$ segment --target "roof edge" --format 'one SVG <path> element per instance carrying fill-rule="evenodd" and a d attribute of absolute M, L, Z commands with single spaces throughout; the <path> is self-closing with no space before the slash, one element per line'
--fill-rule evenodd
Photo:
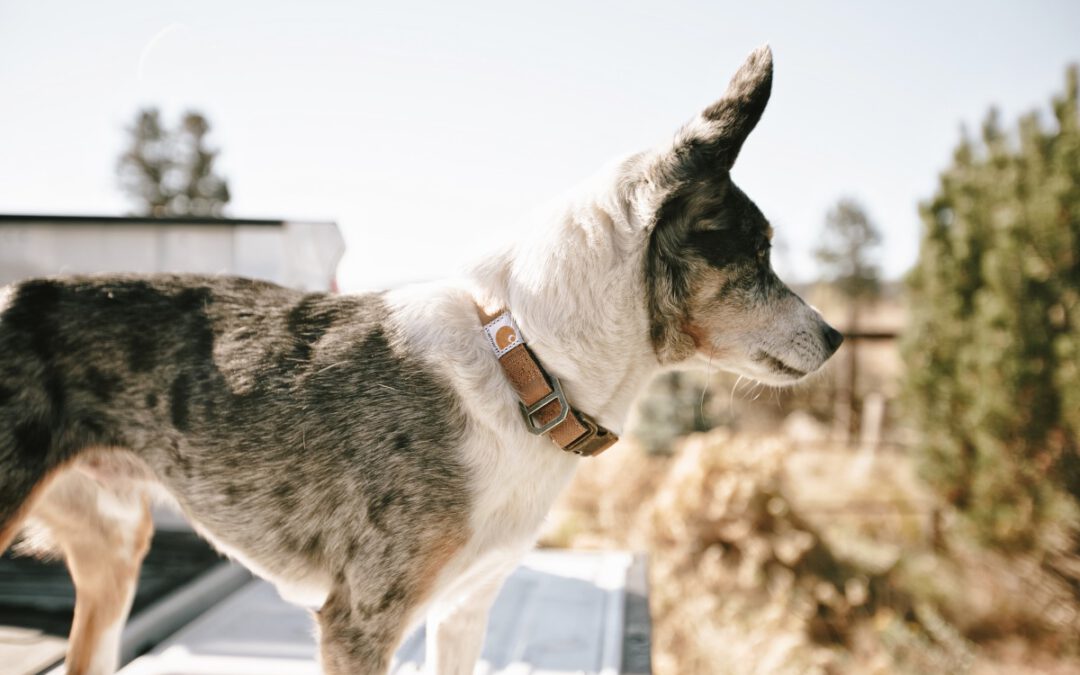
<path fill-rule="evenodd" d="M 0 226 L 8 224 L 21 223 L 89 224 L 105 224 L 128 225 L 146 224 L 177 225 L 206 225 L 231 226 L 240 225 L 263 226 L 282 226 L 287 223 L 336 224 L 332 221 L 292 219 L 219 218 L 205 217 L 171 217 L 125 216 L 63 215 L 35 214 L 0 214 Z"/>

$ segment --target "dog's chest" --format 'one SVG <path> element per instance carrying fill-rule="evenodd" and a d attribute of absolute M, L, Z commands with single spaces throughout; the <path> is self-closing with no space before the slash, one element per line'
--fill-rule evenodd
<path fill-rule="evenodd" d="M 393 315 L 408 343 L 419 353 L 427 354 L 430 369 L 454 385 L 464 413 L 470 418 L 464 438 L 456 451 L 457 461 L 468 468 L 471 500 L 469 512 L 474 545 L 479 549 L 509 545 L 532 539 L 559 493 L 567 484 L 580 458 L 563 452 L 551 440 L 528 433 L 509 383 L 485 337 L 474 300 L 469 294 L 451 289 L 428 286 L 391 292 L 387 297 Z"/>
<path fill-rule="evenodd" d="M 473 474 L 480 477 L 474 488 L 474 499 L 470 519 L 476 541 L 482 546 L 503 547 L 534 539 L 550 509 L 573 475 L 579 459 L 572 455 L 565 454 L 545 438 L 530 439 L 523 444 L 508 443 L 492 454 L 484 453 L 481 461 L 488 462 L 482 471 Z M 475 454 L 470 458 L 470 448 L 466 446 L 466 462 L 477 459 Z"/>

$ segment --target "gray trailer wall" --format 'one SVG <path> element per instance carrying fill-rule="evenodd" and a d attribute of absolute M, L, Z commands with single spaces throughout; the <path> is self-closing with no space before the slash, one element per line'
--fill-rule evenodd
<path fill-rule="evenodd" d="M 9 215 L 0 220 L 0 285 L 26 277 L 107 272 L 186 272 L 216 274 L 233 274 L 264 279 L 306 290 L 327 290 L 334 279 L 337 265 L 344 251 L 344 243 L 334 223 L 302 223 L 282 221 L 213 221 L 189 222 L 171 221 L 149 222 L 130 219 L 59 219 L 51 221 L 39 216 L 22 222 Z"/>

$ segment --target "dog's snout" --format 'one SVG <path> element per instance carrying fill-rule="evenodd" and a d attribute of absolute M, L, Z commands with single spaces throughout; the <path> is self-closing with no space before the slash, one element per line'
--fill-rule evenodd
<path fill-rule="evenodd" d="M 828 324 L 824 324 L 823 331 L 824 340 L 828 347 L 830 355 L 836 351 L 840 346 L 844 339 L 843 335 L 838 331 Z"/>

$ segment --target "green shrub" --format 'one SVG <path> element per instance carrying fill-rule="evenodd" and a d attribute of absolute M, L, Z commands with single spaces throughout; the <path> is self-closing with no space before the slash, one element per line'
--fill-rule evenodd
<path fill-rule="evenodd" d="M 1053 101 L 1054 125 L 1047 127 L 1034 112 L 1022 118 L 1015 136 L 1003 132 L 996 112 L 989 114 L 980 140 L 963 138 L 932 199 L 921 207 L 923 234 L 919 261 L 909 278 L 912 294 L 912 323 L 903 345 L 908 368 L 906 394 L 908 408 L 921 429 L 925 474 L 959 510 L 967 514 L 983 540 L 1013 550 L 1029 550 L 1046 544 L 1046 539 L 1074 533 L 1080 497 L 1080 193 L 1080 116 L 1078 112 L 1078 69 L 1068 69 L 1066 93 Z"/>

